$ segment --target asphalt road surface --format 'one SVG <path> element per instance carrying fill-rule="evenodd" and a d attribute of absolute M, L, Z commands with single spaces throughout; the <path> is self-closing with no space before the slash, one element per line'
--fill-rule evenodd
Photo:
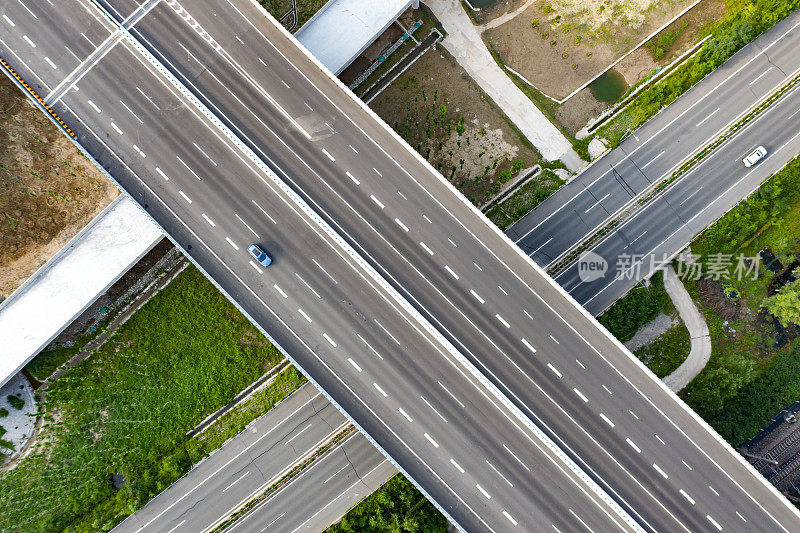
<path fill-rule="evenodd" d="M 572 181 L 507 230 L 506 234 L 540 265 L 546 268 L 589 236 L 651 184 L 672 173 L 681 163 L 718 136 L 757 103 L 800 70 L 800 12 L 795 12 L 740 51 L 736 55 L 621 143 L 617 148 L 596 161 Z M 759 142 L 755 135 L 748 135 L 751 141 L 729 146 L 723 151 L 730 160 L 741 161 L 750 146 L 755 147 Z M 735 173 L 714 173 L 715 188 L 721 192 L 741 177 L 743 169 L 737 168 Z M 649 229 L 665 228 L 674 231 L 681 224 L 677 219 L 669 218 L 650 222 Z M 767 175 L 760 172 L 750 176 L 749 183 L 754 184 Z M 791 124 L 781 123 L 778 131 L 785 136 Z M 706 206 L 714 197 L 700 195 Z M 578 301 L 584 303 L 579 294 L 575 296 Z"/>
<path fill-rule="evenodd" d="M 448 514 L 467 530 L 529 530 L 551 526 L 560 531 L 640 529 L 656 531 L 799 530 L 796 511 L 639 363 L 417 156 L 338 86 L 248 1 L 158 2 L 134 26 L 134 33 L 165 66 L 156 63 L 128 39 L 122 39 L 65 90 L 53 107 L 78 134 L 81 143 L 191 256 Z M 41 94 L 49 94 L 69 73 L 48 64 L 44 55 L 81 39 L 80 0 L 58 5 L 64 37 L 48 32 L 45 20 L 30 15 L 53 9 L 46 0 L 25 4 L 7 2 L 0 10 L 14 25 L 0 23 L 2 54 Z M 256 240 L 271 252 L 276 263 L 265 271 L 250 261 L 244 248 Z M 313 214 L 265 171 L 267 165 L 313 208 Z M 560 446 L 559 451 L 527 421 L 526 416 Z M 35 34 L 35 48 L 23 38 Z"/>

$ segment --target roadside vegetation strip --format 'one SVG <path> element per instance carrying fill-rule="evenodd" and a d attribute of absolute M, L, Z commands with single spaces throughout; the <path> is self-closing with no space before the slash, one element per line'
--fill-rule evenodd
<path fill-rule="evenodd" d="M 210 533 L 217 533 L 223 531 L 245 516 L 249 512 L 291 481 L 295 477 L 317 460 L 324 456 L 329 452 L 337 448 L 339 444 L 356 430 L 352 423 L 348 425 L 310 455 L 293 467 L 287 473 L 274 483 L 268 487 L 260 494 L 246 503 L 238 510 L 233 513 L 229 517 L 212 529 Z"/>
<path fill-rule="evenodd" d="M 628 132 L 637 129 L 660 111 L 698 83 L 741 49 L 800 7 L 800 0 L 728 0 L 729 14 L 716 23 L 711 32 L 712 38 L 708 40 L 698 54 L 685 63 L 667 78 L 643 91 L 637 97 L 627 108 L 619 112 L 614 118 L 597 130 L 600 136 L 611 141 L 612 146 L 617 146 Z"/>
<path fill-rule="evenodd" d="M 683 163 L 667 177 L 645 189 L 634 201 L 626 206 L 609 222 L 567 253 L 546 271 L 552 276 L 556 275 L 573 262 L 585 251 L 592 247 L 607 235 L 623 221 L 630 217 L 642 207 L 665 191 L 672 184 L 745 126 L 794 88 L 800 84 L 800 73 L 780 87 L 713 141 L 694 154 L 691 158 Z"/>

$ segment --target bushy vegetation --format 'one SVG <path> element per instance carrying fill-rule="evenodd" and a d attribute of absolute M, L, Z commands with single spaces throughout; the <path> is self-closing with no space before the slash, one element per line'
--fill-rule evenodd
<path fill-rule="evenodd" d="M 328 529 L 326 533 L 446 533 L 449 521 L 401 474 L 396 474 L 380 488 L 348 512 L 339 522 Z"/>
<path fill-rule="evenodd" d="M 728 0 L 729 14 L 717 23 L 711 31 L 712 38 L 706 42 L 700 52 L 662 81 L 645 90 L 624 110 L 608 124 L 600 129 L 600 134 L 614 143 L 618 143 L 628 129 L 636 129 L 665 106 L 669 104 L 732 56 L 733 54 L 800 6 L 800 0 Z"/>
<path fill-rule="evenodd" d="M 43 407 L 45 421 L 41 433 L 30 454 L 15 469 L 0 474 L 0 530 L 43 531 L 106 531 L 185 473 L 193 462 L 187 446 L 186 432 L 213 411 L 229 402 L 239 392 L 282 358 L 278 351 L 195 269 L 191 266 L 129 319 L 101 348 L 48 388 Z M 118 491 L 113 487 L 112 474 L 123 474 L 127 483 Z"/>
<path fill-rule="evenodd" d="M 0 408 L 0 418 L 4 418 L 8 416 L 9 415 L 9 411 L 5 408 Z"/>
<path fill-rule="evenodd" d="M 621 342 L 625 342 L 631 339 L 639 328 L 651 321 L 661 312 L 668 308 L 671 304 L 663 284 L 663 274 L 659 271 L 651 277 L 649 287 L 640 285 L 630 291 L 626 296 L 619 300 L 597 319 L 605 327 Z"/>
<path fill-rule="evenodd" d="M 14 395 L 8 395 L 7 399 L 9 404 L 16 410 L 20 410 L 24 407 L 25 403 L 24 399 L 18 396 Z"/>
<path fill-rule="evenodd" d="M 486 212 L 486 216 L 496 225 L 503 230 L 526 215 L 559 188 L 563 182 L 551 169 L 544 169 L 540 175 L 521 186 L 509 197 L 500 204 L 493 206 Z"/>
<path fill-rule="evenodd" d="M 662 378 L 666 377 L 678 368 L 688 356 L 691 346 L 691 340 L 689 332 L 685 325 L 681 324 L 671 328 L 651 343 L 636 350 L 634 354 L 649 367 L 657 377 Z"/>

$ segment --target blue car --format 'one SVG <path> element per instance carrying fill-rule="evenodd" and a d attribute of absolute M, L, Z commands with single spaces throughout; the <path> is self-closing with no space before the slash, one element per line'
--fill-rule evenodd
<path fill-rule="evenodd" d="M 257 244 L 251 244 L 248 249 L 251 254 L 262 266 L 266 267 L 270 265 L 272 261 L 265 251 Z"/>

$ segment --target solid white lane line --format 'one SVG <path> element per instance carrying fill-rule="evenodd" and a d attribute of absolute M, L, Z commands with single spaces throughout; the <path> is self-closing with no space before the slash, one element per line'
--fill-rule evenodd
<path fill-rule="evenodd" d="M 764 71 L 764 72 L 754 79 L 748 84 L 751 85 L 751 86 L 757 82 L 764 76 L 772 70 L 774 68 L 771 66 Z"/>
<path fill-rule="evenodd" d="M 584 370 L 586 370 L 586 367 L 577 359 L 575 360 L 578 365 Z"/>
<path fill-rule="evenodd" d="M 143 122 L 127 105 L 121 100 L 119 100 L 121 105 L 123 105 L 129 112 L 132 115 L 141 123 L 143 124 Z"/>
<path fill-rule="evenodd" d="M 398 408 L 398 411 L 406 418 L 409 423 L 413 422 L 413 420 L 402 408 Z"/>
<path fill-rule="evenodd" d="M 457 280 L 459 279 L 459 276 L 447 265 L 446 264 L 444 268 Z"/>
<path fill-rule="evenodd" d="M 247 471 L 247 472 L 238 478 L 221 491 L 223 492 L 222 493 L 226 492 L 229 489 L 250 473 L 250 471 Z"/>
<path fill-rule="evenodd" d="M 323 336 L 334 348 L 338 346 L 337 345 L 333 340 L 327 333 L 323 333 Z"/>
<path fill-rule="evenodd" d="M 719 111 L 720 111 L 720 108 L 717 108 L 698 123 L 697 122 L 696 127 L 700 126 L 708 120 Z"/>
<path fill-rule="evenodd" d="M 282 295 L 285 299 L 289 297 L 288 296 L 277 284 L 274 284 L 273 286 L 278 293 Z"/>
<path fill-rule="evenodd" d="M 522 338 L 521 341 L 526 347 L 534 353 L 538 352 L 537 351 L 525 338 Z"/>
<path fill-rule="evenodd" d="M 615 426 L 615 425 L 605 414 L 601 412 L 600 415 L 601 418 L 612 428 L 616 427 Z"/>
<path fill-rule="evenodd" d="M 179 194 L 190 204 L 192 203 L 192 201 L 182 190 L 178 190 Z"/>
<path fill-rule="evenodd" d="M 6 21 L 7 23 L 13 27 L 15 27 L 15 25 L 13 21 L 6 15 L 4 13 L 3 17 Z"/>
<path fill-rule="evenodd" d="M 380 360 L 381 360 L 385 359 L 365 340 L 358 332 L 357 335 L 365 344 Z"/>
<path fill-rule="evenodd" d="M 160 111 L 160 107 L 156 105 L 154 101 L 137 86 L 136 87 L 137 91 L 141 93 L 156 109 Z"/>
<path fill-rule="evenodd" d="M 708 487 L 716 496 L 720 496 L 719 494 L 712 486 L 708 485 Z"/>
<path fill-rule="evenodd" d="M 335 162 L 335 158 L 325 149 L 324 148 L 320 151 L 329 158 L 331 162 Z"/>
<path fill-rule="evenodd" d="M 682 462 L 690 471 L 693 470 L 691 466 L 684 460 L 682 460 Z"/>
<path fill-rule="evenodd" d="M 483 271 L 482 268 L 473 261 L 472 263 L 478 270 L 482 272 Z"/>
<path fill-rule="evenodd" d="M 706 518 L 720 531 L 722 531 L 723 528 L 722 527 L 714 518 L 709 515 L 707 515 Z"/>
<path fill-rule="evenodd" d="M 36 48 L 36 44 L 26 35 L 23 35 L 23 39 L 33 48 Z"/>
<path fill-rule="evenodd" d="M 518 524 L 518 522 L 505 510 L 503 510 L 502 513 L 512 524 L 513 526 L 517 526 Z"/>
<path fill-rule="evenodd" d="M 250 259 L 249 263 L 259 274 L 263 274 L 263 270 L 251 260 Z"/>
<path fill-rule="evenodd" d="M 260 206 L 254 201 L 256 200 L 252 200 L 253 204 L 271 221 L 275 224 L 277 225 L 277 222 Z"/>
<path fill-rule="evenodd" d="M 420 396 L 420 397 L 432 411 L 438 415 L 446 424 L 447 422 L 446 418 L 441 415 L 424 397 Z"/>
<path fill-rule="evenodd" d="M 370 195 L 370 197 L 381 209 L 385 208 L 385 205 L 373 195 Z"/>
<path fill-rule="evenodd" d="M 394 218 L 395 222 L 406 232 L 410 231 L 409 230 L 409 228 L 398 218 Z"/>
<path fill-rule="evenodd" d="M 354 146 L 350 145 L 349 146 L 354 153 L 358 154 L 358 152 Z"/>
<path fill-rule="evenodd" d="M 662 445 L 666 445 L 665 441 L 657 434 L 654 434 L 654 435 L 658 441 L 659 440 L 662 444 Z"/>
<path fill-rule="evenodd" d="M 79 62 L 83 62 L 82 61 L 69 47 L 65 45 L 65 49 Z"/>
<path fill-rule="evenodd" d="M 481 304 L 485 304 L 485 300 L 478 295 L 475 291 L 471 289 L 470 292 Z"/>
<path fill-rule="evenodd" d="M 242 219 L 238 214 L 234 213 L 235 217 L 252 233 L 258 238 L 260 239 L 260 236 Z"/>
<path fill-rule="evenodd" d="M 295 276 L 315 295 L 318 299 L 322 299 L 322 298 L 305 280 L 296 272 L 295 271 Z"/>
<path fill-rule="evenodd" d="M 586 208 L 585 213 L 587 213 L 590 211 L 599 204 L 610 196 L 610 193 L 608 193 L 595 203 L 587 209 Z"/>
<path fill-rule="evenodd" d="M 665 154 L 666 151 L 664 150 L 661 152 L 652 159 L 647 163 L 640 168 L 643 170 L 648 166 L 651 164 L 660 157 Z"/>
<path fill-rule="evenodd" d="M 605 385 L 603 384 L 604 385 L 600 385 L 611 395 L 613 394 L 611 390 Z"/>
<path fill-rule="evenodd" d="M 228 237 L 226 237 L 226 241 L 236 250 L 239 250 L 239 247 Z"/>
<path fill-rule="evenodd" d="M 465 406 L 453 393 L 449 391 L 449 389 L 439 381 L 437 379 L 437 382 L 445 391 L 454 400 L 463 408 L 465 408 Z"/>
<path fill-rule="evenodd" d="M 465 472 L 465 470 L 452 458 L 450 458 L 450 463 L 462 474 L 466 473 Z"/>
<path fill-rule="evenodd" d="M 381 172 L 377 170 L 377 169 L 373 167 L 373 170 L 377 173 L 379 177 L 383 177 L 382 176 Z"/>
<path fill-rule="evenodd" d="M 202 217 L 213 227 L 217 226 L 216 225 L 205 213 L 202 213 Z"/>
<path fill-rule="evenodd" d="M 586 524 L 584 520 L 582 520 L 570 507 L 569 511 L 584 527 L 588 531 L 592 533 L 594 533 L 594 531 Z"/>
<path fill-rule="evenodd" d="M 667 473 L 655 463 L 652 464 L 653 468 L 657 471 L 666 479 L 669 477 Z"/>
<path fill-rule="evenodd" d="M 374 319 L 377 325 L 395 342 L 398 346 L 402 346 L 398 339 L 392 334 L 388 331 L 388 329 L 381 324 L 377 319 Z"/>
<path fill-rule="evenodd" d="M 362 372 L 362 368 L 351 358 L 348 357 L 348 362 L 360 373 Z"/>
<path fill-rule="evenodd" d="M 632 410 L 628 409 L 628 412 L 637 420 L 639 420 L 639 418 Z"/>
<path fill-rule="evenodd" d="M 553 372 L 560 378 L 562 378 L 562 374 L 550 363 L 548 361 L 547 365 L 549 369 Z"/>
<path fill-rule="evenodd" d="M 585 402 L 583 403 L 588 403 L 588 399 L 579 389 L 575 388 L 573 388 L 573 391 Z"/>
<path fill-rule="evenodd" d="M 281 81 L 286 88 L 290 88 L 290 86 L 283 80 L 281 80 Z"/>
<path fill-rule="evenodd" d="M 747 521 L 737 510 L 736 513 L 737 515 L 742 521 L 747 522 Z"/>
<path fill-rule="evenodd" d="M 97 45 L 92 41 L 82 32 L 79 34 L 88 42 L 93 46 L 91 47 L 97 48 Z"/>
<path fill-rule="evenodd" d="M 499 322 L 500 321 L 506 328 L 510 328 L 510 325 L 501 315 L 497 314 L 495 316 Z"/>
<path fill-rule="evenodd" d="M 184 519 L 174 527 L 170 529 L 167 533 L 172 533 L 187 521 Z"/>
<path fill-rule="evenodd" d="M 437 442 L 427 433 L 424 433 L 424 437 L 436 448 L 440 447 L 439 446 Z"/>
<path fill-rule="evenodd" d="M 534 251 L 527 255 L 533 255 L 546 245 L 554 239 L 551 237 L 541 245 L 534 250 Z"/>
<path fill-rule="evenodd" d="M 313 425 L 313 423 L 311 423 L 294 435 L 291 438 L 284 442 L 284 445 L 287 445 L 293 440 L 299 436 Z"/>
<path fill-rule="evenodd" d="M 339 284 L 338 283 L 335 278 L 328 273 L 316 260 L 317 259 L 312 259 L 312 263 L 313 261 L 317 267 L 321 269 L 335 284 Z"/>
<path fill-rule="evenodd" d="M 22 7 L 28 11 L 31 16 L 35 19 L 38 20 L 38 16 L 37 16 L 24 4 L 22 0 L 18 0 L 18 2 Z M 53 1 L 48 0 L 52 7 L 54 4 L 51 2 Z"/>
<path fill-rule="evenodd" d="M 508 294 L 502 287 L 498 285 L 498 289 L 505 295 L 508 296 Z"/>
<path fill-rule="evenodd" d="M 313 108 L 306 102 L 304 102 L 305 106 L 311 111 L 313 112 Z"/>
<path fill-rule="evenodd" d="M 527 471 L 529 472 L 531 471 L 529 467 L 524 463 L 504 444 L 502 444 L 503 448 Z"/>
<path fill-rule="evenodd" d="M 626 438 L 626 442 L 638 453 L 641 453 L 641 449 L 629 438 Z"/>
<path fill-rule="evenodd" d="M 447 239 L 451 244 L 452 245 L 457 248 L 457 246 L 453 240 L 452 239 L 448 237 L 448 239 Z"/>
<path fill-rule="evenodd" d="M 428 255 L 434 255 L 434 253 L 424 242 L 420 242 L 420 246 L 424 249 L 430 254 Z"/>
<path fill-rule="evenodd" d="M 433 224 L 433 223 L 427 216 L 423 214 L 422 216 L 425 220 L 431 224 Z"/>
<path fill-rule="evenodd" d="M 111 122 L 111 126 L 118 134 L 123 135 L 123 131 L 113 122 Z"/>
<path fill-rule="evenodd" d="M 324 481 L 323 480 L 323 484 L 325 484 L 332 479 L 341 472 L 351 466 L 349 463 L 338 470 L 334 473 L 328 478 Z"/>
<path fill-rule="evenodd" d="M 388 397 L 388 395 L 377 383 L 373 382 L 373 384 L 374 388 L 380 392 L 383 397 Z"/>
<path fill-rule="evenodd" d="M 47 63 L 54 69 L 57 69 L 58 67 L 49 57 L 45 56 L 44 58 Z"/>
<path fill-rule="evenodd" d="M 478 484 L 476 484 L 476 488 L 482 493 L 487 500 L 492 498 L 491 497 L 490 494 Z"/>
<path fill-rule="evenodd" d="M 549 336 L 556 344 L 560 344 L 560 343 L 551 333 Z"/>
<path fill-rule="evenodd" d="M 513 488 L 513 484 L 493 465 L 490 463 L 488 459 L 485 459 L 485 462 L 494 470 L 496 474 L 504 480 L 509 486 Z"/>
<path fill-rule="evenodd" d="M 356 185 L 360 185 L 360 181 L 353 176 L 349 171 L 346 171 L 345 173 Z"/>
<path fill-rule="evenodd" d="M 309 323 L 312 323 L 313 322 L 311 318 L 303 309 L 299 308 L 298 311 Z"/>
<path fill-rule="evenodd" d="M 198 174 L 195 173 L 188 164 L 183 161 L 180 156 L 176 156 L 177 160 L 188 170 L 195 176 L 198 181 L 202 181 Z"/>
<path fill-rule="evenodd" d="M 200 147 L 195 143 L 191 143 L 194 145 L 196 149 L 200 151 L 214 166 L 218 166 L 216 162 Z"/>
<path fill-rule="evenodd" d="M 690 503 L 690 504 L 695 505 L 695 500 L 687 493 L 682 489 L 679 490 L 679 491 L 682 496 L 687 499 Z"/>

